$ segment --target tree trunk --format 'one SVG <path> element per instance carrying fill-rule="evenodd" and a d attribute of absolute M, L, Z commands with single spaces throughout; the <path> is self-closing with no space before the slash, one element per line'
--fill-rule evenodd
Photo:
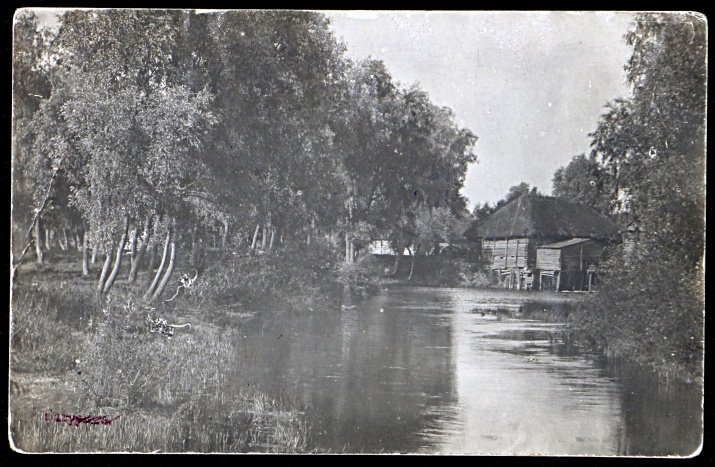
<path fill-rule="evenodd" d="M 260 227 L 260 225 L 257 225 L 255 230 L 254 233 L 251 246 L 251 251 L 253 251 L 256 249 L 256 245 L 259 231 Z"/>
<path fill-rule="evenodd" d="M 172 239 L 171 246 L 170 260 L 165 274 L 159 286 L 153 296 L 152 300 L 157 299 L 155 298 L 160 297 L 169 281 L 171 276 L 173 272 L 175 261 L 175 243 Z"/>
<path fill-rule="evenodd" d="M 86 229 L 83 234 L 82 249 L 82 272 L 83 276 L 89 276 L 89 270 L 88 261 L 89 257 L 88 250 L 88 235 Z"/>
<path fill-rule="evenodd" d="M 34 227 L 35 247 L 37 258 L 37 264 L 44 264 L 44 260 L 40 240 L 40 218 L 36 219 Z M 47 230 L 44 231 L 47 233 Z"/>
<path fill-rule="evenodd" d="M 414 250 L 410 250 L 411 256 L 412 254 L 412 259 L 411 263 L 410 272 L 408 277 L 408 281 L 411 281 L 414 269 L 416 257 L 418 253 L 419 248 L 419 244 L 415 245 Z"/>
<path fill-rule="evenodd" d="M 198 250 L 197 244 L 196 237 L 197 236 L 196 229 L 192 229 L 191 236 L 190 263 L 195 266 L 197 262 Z"/>
<path fill-rule="evenodd" d="M 138 232 L 138 227 L 135 227 L 132 231 L 130 238 L 130 249 L 131 253 L 130 260 L 130 270 L 133 269 L 134 264 L 136 261 L 137 248 L 136 248 Z"/>
<path fill-rule="evenodd" d="M 151 296 L 158 284 L 165 265 L 166 263 L 166 259 L 170 244 L 172 240 L 172 230 L 170 226 L 167 235 L 160 264 L 153 281 L 144 296 L 144 299 L 147 299 Z"/>
<path fill-rule="evenodd" d="M 269 244 L 268 251 L 271 251 L 273 247 L 274 243 L 275 235 L 275 230 L 273 229 L 271 229 L 270 241 Z"/>
<path fill-rule="evenodd" d="M 345 261 L 348 265 L 349 264 L 351 263 L 350 259 L 350 241 L 349 236 L 346 231 L 345 238 Z"/>
<path fill-rule="evenodd" d="M 394 264 L 393 265 L 393 270 L 391 274 L 389 275 L 394 276 L 397 274 L 402 257 L 404 247 L 401 240 L 401 234 L 399 240 L 398 238 L 397 246 L 397 250 Z"/>
<path fill-rule="evenodd" d="M 222 237 L 222 249 L 226 249 L 227 240 L 229 228 L 229 224 L 227 220 L 223 220 L 224 227 L 224 231 Z"/>
<path fill-rule="evenodd" d="M 307 245 L 310 246 L 312 233 L 315 229 L 316 221 L 315 223 L 315 218 L 311 218 L 311 227 L 308 233 L 307 238 Z"/>
<path fill-rule="evenodd" d="M 111 264 L 112 249 L 110 249 L 106 255 L 106 257 L 100 276 L 97 287 L 97 292 L 101 293 L 103 289 L 105 280 L 109 271 Z"/>
<path fill-rule="evenodd" d="M 92 238 L 92 249 L 91 264 L 95 264 L 96 262 L 97 257 L 98 253 L 98 247 L 97 242 L 95 242 Z"/>
<path fill-rule="evenodd" d="M 66 247 L 63 243 L 62 241 L 62 237 L 59 235 L 57 235 L 57 242 L 59 246 L 62 251 L 66 251 L 67 248 Z M 65 240 L 66 238 L 66 233 L 65 229 L 62 229 L 62 230 L 65 234 Z"/>
<path fill-rule="evenodd" d="M 156 260 L 156 246 L 152 245 L 149 249 L 149 254 L 150 262 L 148 268 L 148 272 L 146 286 L 149 287 L 152 282 L 152 277 L 154 272 L 154 268 Z"/>
<path fill-rule="evenodd" d="M 75 248 L 79 251 L 81 251 L 84 247 L 83 242 L 80 242 L 79 238 L 79 232 L 77 228 L 75 228 L 74 231 L 74 236 Z"/>
<path fill-rule="evenodd" d="M 151 215 L 146 218 L 144 225 L 144 228 L 141 240 L 141 245 L 139 249 L 135 258 L 132 263 L 128 280 L 129 283 L 133 283 L 135 281 L 139 266 L 144 255 L 146 251 L 150 236 L 151 221 L 153 216 Z M 149 274 L 151 277 L 151 269 Z"/>
<path fill-rule="evenodd" d="M 117 249 L 116 257 L 112 271 L 104 286 L 103 293 L 108 293 L 112 286 L 115 280 L 121 265 L 121 261 L 123 250 L 125 246 L 127 240 L 128 228 L 128 218 L 125 222 L 124 230 Z"/>
<path fill-rule="evenodd" d="M 267 239 L 267 229 L 264 224 L 261 229 L 261 249 L 264 250 L 266 249 Z"/>
<path fill-rule="evenodd" d="M 49 251 L 50 249 L 50 231 L 49 229 L 45 227 L 45 249 Z"/>

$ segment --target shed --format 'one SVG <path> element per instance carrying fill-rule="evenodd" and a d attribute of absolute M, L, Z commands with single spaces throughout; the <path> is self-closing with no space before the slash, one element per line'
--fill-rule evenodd
<path fill-rule="evenodd" d="M 545 283 L 544 279 L 549 278 L 546 283 L 550 282 L 551 286 L 557 290 L 581 290 L 590 289 L 595 271 L 594 266 L 598 261 L 603 250 L 604 244 L 587 238 L 573 238 L 568 240 L 540 246 L 537 250 L 537 256 L 536 267 L 539 271 L 539 279 L 540 289 L 544 288 Z"/>

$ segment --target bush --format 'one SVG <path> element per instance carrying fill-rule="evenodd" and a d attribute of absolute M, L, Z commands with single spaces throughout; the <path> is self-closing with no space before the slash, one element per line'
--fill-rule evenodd
<path fill-rule="evenodd" d="M 703 320 L 704 304 L 702 291 L 698 291 L 697 281 L 690 281 L 692 274 L 684 271 L 677 273 L 673 263 L 657 261 L 655 250 L 650 258 L 642 258 L 630 264 L 614 264 L 610 272 L 603 277 L 596 294 L 590 295 L 581 303 L 573 317 L 573 323 L 577 328 L 590 334 L 607 355 L 620 357 L 644 364 L 670 375 L 685 374 L 696 377 L 702 373 L 703 342 Z"/>
<path fill-rule="evenodd" d="M 318 246 L 299 245 L 296 249 L 287 249 L 253 255 L 243 254 L 232 254 L 224 258 L 220 266 L 209 270 L 197 280 L 189 300 L 198 301 L 207 300 L 217 305 L 224 306 L 250 303 L 255 306 L 265 305 L 269 302 L 274 305 L 290 305 L 297 304 L 309 306 L 313 303 L 334 298 L 341 285 L 338 278 L 340 261 L 331 253 Z"/>
<path fill-rule="evenodd" d="M 346 301 L 350 301 L 354 299 L 359 299 L 366 298 L 379 292 L 379 278 L 382 274 L 384 267 L 383 263 L 381 262 L 372 255 L 363 255 L 355 262 L 351 264 L 344 263 L 340 269 L 337 281 L 342 285 Z"/>

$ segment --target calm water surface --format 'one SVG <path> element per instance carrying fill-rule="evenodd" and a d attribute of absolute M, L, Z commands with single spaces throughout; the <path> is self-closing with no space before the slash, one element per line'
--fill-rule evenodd
<path fill-rule="evenodd" d="M 653 376 L 631 367 L 609 365 L 572 349 L 562 324 L 550 324 L 534 320 L 502 318 L 488 311 L 492 306 L 513 306 L 536 295 L 498 290 L 397 287 L 347 310 L 309 314 L 260 315 L 242 326 L 239 350 L 240 367 L 231 378 L 234 386 L 258 387 L 306 408 L 312 430 L 313 442 L 320 451 L 343 452 L 391 452 L 509 454 L 688 455 L 697 450 L 701 439 L 701 389 L 690 383 L 660 384 Z M 540 293 L 539 300 L 554 296 Z"/>

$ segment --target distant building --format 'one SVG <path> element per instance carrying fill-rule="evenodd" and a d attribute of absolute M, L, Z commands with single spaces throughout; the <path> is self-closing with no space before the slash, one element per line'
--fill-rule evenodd
<path fill-rule="evenodd" d="M 534 195 L 525 195 L 510 202 L 483 221 L 476 221 L 463 235 L 468 241 L 480 243 L 481 257 L 498 276 L 500 281 L 505 287 L 518 289 L 552 287 L 559 290 L 574 289 L 582 290 L 588 287 L 590 270 L 592 279 L 593 268 L 603 247 L 618 237 L 618 230 L 613 222 L 587 205 L 559 198 Z M 578 253 L 579 261 L 574 263 L 574 251 Z"/>

